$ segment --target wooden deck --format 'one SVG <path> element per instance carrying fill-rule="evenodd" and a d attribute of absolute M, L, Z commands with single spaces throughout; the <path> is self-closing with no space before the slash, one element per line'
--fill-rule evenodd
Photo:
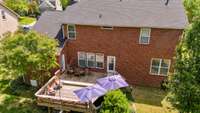
<path fill-rule="evenodd" d="M 107 75 L 104 73 L 94 72 L 90 72 L 90 74 L 89 75 L 79 76 L 72 75 L 65 73 L 62 74 L 61 77 L 62 80 L 73 81 L 79 82 L 90 83 L 96 83 L 96 80 L 99 78 L 105 77 Z"/>
<path fill-rule="evenodd" d="M 43 106 L 49 107 L 60 110 L 69 111 L 75 111 L 87 113 L 92 113 L 94 112 L 94 108 L 89 104 L 91 103 L 84 103 L 80 102 L 79 98 L 75 95 L 74 91 L 88 86 L 94 85 L 94 84 L 96 81 L 96 79 L 106 76 L 104 75 L 106 74 L 93 72 L 91 74 L 83 76 L 77 76 L 66 74 L 66 73 L 52 77 L 36 94 L 37 100 L 38 105 Z M 60 80 L 60 81 L 62 88 L 59 90 L 55 90 L 55 95 L 53 96 L 47 94 L 47 87 L 55 82 L 55 78 L 56 80 L 59 76 Z"/>

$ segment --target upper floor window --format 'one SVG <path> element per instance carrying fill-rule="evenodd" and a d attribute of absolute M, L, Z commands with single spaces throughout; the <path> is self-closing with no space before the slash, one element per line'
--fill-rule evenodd
<path fill-rule="evenodd" d="M 68 39 L 75 39 L 76 37 L 76 32 L 75 25 L 67 25 L 67 29 L 68 33 L 67 31 L 68 35 Z"/>
<path fill-rule="evenodd" d="M 113 30 L 113 27 L 111 26 L 101 26 L 101 29 L 109 30 Z"/>
<path fill-rule="evenodd" d="M 149 28 L 141 28 L 140 33 L 139 44 L 149 44 L 150 40 L 151 33 L 151 29 Z"/>
<path fill-rule="evenodd" d="M 6 18 L 5 11 L 2 10 L 1 13 L 2 19 L 5 20 Z"/>
<path fill-rule="evenodd" d="M 170 68 L 170 63 L 172 62 L 168 59 L 162 59 L 156 58 L 152 58 L 151 63 L 151 65 L 150 74 L 159 75 L 167 76 Z"/>

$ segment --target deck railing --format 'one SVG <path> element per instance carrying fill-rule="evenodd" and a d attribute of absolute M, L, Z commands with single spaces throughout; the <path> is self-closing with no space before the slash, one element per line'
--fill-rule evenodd
<path fill-rule="evenodd" d="M 53 84 L 58 77 L 60 76 L 60 72 L 58 70 L 53 77 L 41 88 L 35 93 L 35 95 L 37 98 L 37 104 L 41 106 L 51 107 L 52 108 L 60 110 L 69 111 L 75 111 L 87 113 L 94 113 L 94 108 L 88 103 L 82 103 L 78 100 L 75 100 L 71 98 L 66 98 L 59 96 L 51 96 L 46 94 L 47 88 L 47 86 Z M 82 86 L 84 87 L 92 85 L 92 84 L 81 83 L 69 81 L 62 81 L 64 85 L 65 84 L 67 85 Z"/>

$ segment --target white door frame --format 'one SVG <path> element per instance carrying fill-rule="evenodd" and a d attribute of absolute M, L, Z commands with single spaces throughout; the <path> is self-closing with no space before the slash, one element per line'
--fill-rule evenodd
<path fill-rule="evenodd" d="M 61 57 L 61 70 L 64 71 L 65 71 L 66 66 L 65 61 L 65 54 L 62 54 Z"/>
<path fill-rule="evenodd" d="M 111 73 L 115 72 L 116 64 L 116 57 L 114 56 L 107 56 L 107 72 L 111 72 Z M 114 63 L 113 67 L 114 65 L 113 70 L 109 70 L 109 64 L 112 58 L 113 60 L 114 58 Z"/>

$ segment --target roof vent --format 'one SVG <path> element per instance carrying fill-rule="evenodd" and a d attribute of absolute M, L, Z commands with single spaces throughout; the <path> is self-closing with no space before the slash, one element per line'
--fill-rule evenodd
<path fill-rule="evenodd" d="M 165 5 L 167 6 L 169 4 L 169 0 L 166 0 Z"/>
<path fill-rule="evenodd" d="M 102 14 L 99 14 L 99 18 L 102 18 Z"/>

